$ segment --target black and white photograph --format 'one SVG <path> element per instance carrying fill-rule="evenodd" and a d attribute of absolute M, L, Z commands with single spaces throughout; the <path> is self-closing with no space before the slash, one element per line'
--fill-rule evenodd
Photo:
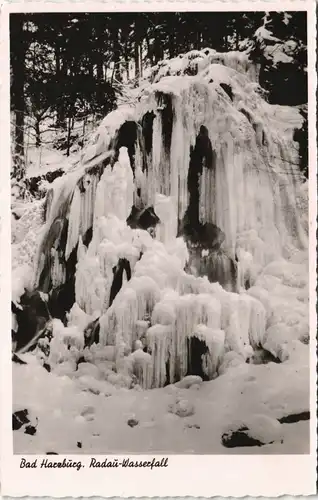
<path fill-rule="evenodd" d="M 11 226 L 11 300 L 12 433 L 14 455 L 73 455 L 106 456 L 125 454 L 136 461 L 139 455 L 309 455 L 310 449 L 310 356 L 309 191 L 315 180 L 315 164 L 309 161 L 308 130 L 308 11 L 287 10 L 273 10 L 93 12 L 17 12 L 9 15 L 10 44 Z"/>

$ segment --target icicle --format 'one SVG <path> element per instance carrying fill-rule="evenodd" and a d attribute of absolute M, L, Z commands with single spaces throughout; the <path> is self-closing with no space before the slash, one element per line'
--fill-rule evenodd
<path fill-rule="evenodd" d="M 156 230 L 156 236 L 162 243 L 167 244 L 174 240 L 177 234 L 177 227 L 178 223 L 177 216 L 175 209 L 176 203 L 172 201 L 172 199 L 163 195 L 157 194 L 155 198 L 155 203 L 154 208 L 155 212 L 160 219 L 160 223 Z"/>
<path fill-rule="evenodd" d="M 175 335 L 172 341 L 171 349 L 170 368 L 170 380 L 174 380 L 177 377 L 181 377 L 186 376 L 188 355 L 187 350 L 187 338 L 191 337 L 198 324 L 205 324 L 208 328 L 219 329 L 221 324 L 221 305 L 218 299 L 208 294 L 201 294 L 199 295 L 184 295 L 179 298 L 176 308 L 176 312 Z"/>
<path fill-rule="evenodd" d="M 132 170 L 130 164 L 127 148 L 123 147 L 120 150 L 119 158 L 112 169 L 110 165 L 106 167 L 97 187 L 94 214 L 95 220 L 102 216 L 113 215 L 124 221 L 129 215 L 133 203 L 134 191 Z"/>
<path fill-rule="evenodd" d="M 81 194 L 78 186 L 77 185 L 74 191 L 72 202 L 70 208 L 67 240 L 65 252 L 65 259 L 68 259 L 72 251 L 78 243 L 78 239 L 80 234 L 81 214 Z"/>
<path fill-rule="evenodd" d="M 81 216 L 80 214 L 81 222 L 81 234 L 84 236 L 88 229 L 92 228 L 96 192 L 98 181 L 97 176 L 84 175 L 82 182 L 84 191 L 81 196 Z"/>
<path fill-rule="evenodd" d="M 143 350 L 139 348 L 130 355 L 130 359 L 132 360 L 133 364 L 133 372 L 137 379 L 140 385 L 144 389 L 150 389 L 152 386 L 152 379 L 153 373 L 152 358 L 150 354 L 143 352 Z"/>
<path fill-rule="evenodd" d="M 159 387 L 163 387 L 166 381 L 166 364 L 168 360 L 169 344 L 170 339 L 172 335 L 172 330 L 171 326 L 156 324 L 148 329 L 146 336 L 147 340 L 148 348 L 152 354 L 153 372 L 153 386 L 157 388 Z"/>
<path fill-rule="evenodd" d="M 64 265 L 63 264 L 60 260 L 58 251 L 53 248 L 51 250 L 52 261 L 53 261 L 51 272 L 51 276 L 52 284 L 53 288 L 54 288 L 64 283 L 66 274 Z"/>
<path fill-rule="evenodd" d="M 263 305 L 256 299 L 246 294 L 241 294 L 227 293 L 223 295 L 222 312 L 222 328 L 225 332 L 225 341 L 228 350 L 232 350 L 245 357 L 246 353 L 246 347 L 251 345 L 254 348 L 260 345 L 265 334 L 266 324 L 266 311 Z"/>

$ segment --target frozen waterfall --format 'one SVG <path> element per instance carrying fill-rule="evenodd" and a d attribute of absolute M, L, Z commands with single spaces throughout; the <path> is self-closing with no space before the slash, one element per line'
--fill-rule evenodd
<path fill-rule="evenodd" d="M 86 341 L 93 328 L 87 326 L 93 320 L 98 326 L 98 344 L 114 347 L 112 370 L 137 379 L 143 388 L 159 387 L 176 381 L 188 374 L 198 374 L 208 379 L 216 377 L 230 357 L 244 363 L 255 349 L 266 346 L 273 355 L 283 361 L 288 342 L 294 338 L 285 324 L 289 319 L 278 315 L 279 304 L 272 286 L 287 286 L 284 271 L 292 255 L 299 254 L 307 248 L 307 233 L 297 207 L 297 187 L 300 183 L 297 143 L 293 139 L 294 129 L 301 126 L 302 119 L 297 109 L 268 105 L 257 83 L 257 69 L 253 68 L 244 54 L 218 54 L 208 49 L 189 53 L 157 67 L 141 87 L 134 106 L 121 107 L 104 118 L 91 144 L 84 153 L 81 166 L 57 182 L 48 202 L 46 225 L 38 254 L 34 279 L 35 287 L 47 293 L 66 287 L 76 306 L 87 319 L 85 335 Z M 297 339 L 304 334 L 307 311 L 298 307 Z M 306 265 L 300 260 L 290 272 L 300 276 L 307 272 Z M 297 299 L 293 295 L 292 310 Z"/>

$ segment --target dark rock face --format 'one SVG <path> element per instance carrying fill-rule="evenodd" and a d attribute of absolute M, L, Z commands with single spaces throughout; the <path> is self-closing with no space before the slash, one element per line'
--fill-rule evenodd
<path fill-rule="evenodd" d="M 133 428 L 134 427 L 138 425 L 139 424 L 138 420 L 137 420 L 133 418 L 132 418 L 128 420 L 127 423 L 129 426 Z"/>
<path fill-rule="evenodd" d="M 18 327 L 16 334 L 15 332 L 16 349 L 17 353 L 21 349 L 27 347 L 30 343 L 30 349 L 36 346 L 31 341 L 40 337 L 45 328 L 47 322 L 50 318 L 50 315 L 47 303 L 44 299 L 40 292 L 36 291 L 32 292 L 27 291 L 20 297 L 20 307 L 17 307 L 13 302 L 11 305 L 12 313 L 16 315 Z"/>
<path fill-rule="evenodd" d="M 215 152 L 213 151 L 207 128 L 201 125 L 199 134 L 197 137 L 195 147 L 190 153 L 190 161 L 188 175 L 189 204 L 186 215 L 186 219 L 189 226 L 191 227 L 194 234 L 199 233 L 200 229 L 199 212 L 199 200 L 200 196 L 199 189 L 199 178 L 204 168 L 215 170 L 215 165 L 216 159 Z"/>
<path fill-rule="evenodd" d="M 48 305 L 52 317 L 59 319 L 64 323 L 66 322 L 66 313 L 70 311 L 75 301 L 75 277 L 73 277 L 65 283 L 55 288 L 50 292 Z"/>
<path fill-rule="evenodd" d="M 66 313 L 70 311 L 75 301 L 75 276 L 77 260 L 77 253 L 78 245 L 76 245 L 65 264 L 65 273 L 66 277 L 64 283 L 52 289 L 52 286 L 50 276 L 50 271 L 45 267 L 42 272 L 40 279 L 40 288 L 46 290 L 50 290 L 48 305 L 52 317 L 60 319 L 64 324 L 66 321 Z M 67 236 L 67 223 L 64 226 L 66 233 L 64 236 L 64 228 L 61 236 L 58 248 L 58 250 L 62 255 L 64 251 L 63 246 Z M 48 266 L 52 266 L 50 261 L 48 258 Z"/>
<path fill-rule="evenodd" d="M 173 123 L 173 112 L 172 99 L 170 95 L 162 93 L 157 93 L 157 99 L 161 115 L 162 123 L 162 136 L 164 148 L 168 156 L 170 154 Z"/>
<path fill-rule="evenodd" d="M 258 446 L 262 446 L 270 443 L 264 443 L 248 435 L 248 428 L 243 426 L 239 429 L 235 431 L 230 432 L 222 434 L 222 444 L 227 448 L 243 447 Z"/>
<path fill-rule="evenodd" d="M 20 429 L 24 426 L 24 434 L 28 434 L 33 437 L 35 433 L 36 435 L 36 425 L 32 425 L 30 422 L 28 410 L 24 409 L 26 410 L 19 410 L 12 414 L 12 428 L 15 432 L 16 431 Z M 38 420 L 37 418 L 36 420 L 36 424 L 37 424 Z"/>
<path fill-rule="evenodd" d="M 310 419 L 310 413 L 309 411 L 305 411 L 295 414 L 291 414 L 286 416 L 279 419 L 277 420 L 282 424 L 288 424 L 295 423 L 301 421 L 305 421 Z"/>
<path fill-rule="evenodd" d="M 20 410 L 13 413 L 12 416 L 12 429 L 14 430 L 18 430 L 24 425 L 30 423 L 28 411 L 27 409 L 23 409 L 25 410 Z"/>
<path fill-rule="evenodd" d="M 61 237 L 64 235 L 65 231 L 67 236 L 67 221 L 61 217 L 57 217 L 53 222 L 47 235 L 46 239 L 43 243 L 44 265 L 40 276 L 39 283 L 39 287 L 43 292 L 48 293 L 52 286 L 51 275 L 52 261 L 52 257 L 51 252 L 52 248 L 56 250 L 60 247 L 61 243 Z"/>
<path fill-rule="evenodd" d="M 305 111 L 301 110 L 301 114 L 303 118 L 303 123 L 301 128 L 294 131 L 294 138 L 293 136 L 294 141 L 298 142 L 299 146 L 300 169 L 307 179 L 308 177 L 308 117 Z"/>
<path fill-rule="evenodd" d="M 27 434 L 32 435 L 36 434 L 36 427 L 31 425 L 27 425 L 25 428 L 25 429 L 24 433 Z"/>
<path fill-rule="evenodd" d="M 281 363 L 281 360 L 268 351 L 262 348 L 258 348 L 260 349 L 256 349 L 251 357 L 247 359 L 247 363 L 259 365 L 257 364 L 267 364 L 271 362 L 277 363 Z"/>
<path fill-rule="evenodd" d="M 133 206 L 130 214 L 126 221 L 128 226 L 129 226 L 133 229 L 139 229 L 148 230 L 156 227 L 156 225 L 160 223 L 160 219 L 156 214 L 153 207 L 149 207 L 141 209 L 139 209 Z"/>
<path fill-rule="evenodd" d="M 26 186 L 29 191 L 34 197 L 40 198 L 44 195 L 39 190 L 39 186 L 41 182 L 41 181 L 45 180 L 51 183 L 57 178 L 61 176 L 65 173 L 63 169 L 58 169 L 56 170 L 47 172 L 47 173 L 39 176 L 28 178 L 25 180 L 26 184 Z"/>
<path fill-rule="evenodd" d="M 225 83 L 220 83 L 220 86 L 225 92 L 229 97 L 231 100 L 232 102 L 233 100 L 233 91 L 231 86 Z"/>
<path fill-rule="evenodd" d="M 202 245 L 195 246 L 188 243 L 189 259 L 186 270 L 186 271 L 201 277 L 207 276 L 208 280 L 213 283 L 217 282 L 229 291 L 235 292 L 237 288 L 237 263 L 221 249 L 215 250 L 208 250 Z M 204 255 L 204 251 L 206 251 L 207 255 Z"/>
<path fill-rule="evenodd" d="M 185 216 L 179 225 L 178 235 L 183 236 L 186 241 L 189 253 L 189 262 L 186 270 L 199 276 L 207 276 L 210 282 L 218 282 L 231 291 L 236 291 L 237 275 L 237 263 L 228 255 L 222 249 L 222 245 L 225 239 L 225 235 L 219 227 L 211 222 L 201 223 L 199 216 L 199 206 L 200 196 L 199 181 L 204 168 L 208 169 L 215 173 L 216 165 L 216 155 L 212 148 L 212 146 L 206 126 L 201 126 L 194 149 L 191 151 L 188 178 L 189 204 Z M 226 89 L 229 93 L 231 89 Z"/>
<path fill-rule="evenodd" d="M 152 151 L 152 145 L 153 127 L 153 123 L 155 116 L 156 115 L 152 112 L 148 112 L 143 116 L 141 124 L 142 128 L 142 135 L 144 144 L 144 148 L 146 155 L 150 155 Z M 145 163 L 143 171 L 147 169 L 147 163 L 146 165 Z"/>
<path fill-rule="evenodd" d="M 21 359 L 14 353 L 12 356 L 12 362 L 14 362 L 18 364 L 25 364 L 23 365 L 27 364 L 26 362 Z"/>
<path fill-rule="evenodd" d="M 12 416 L 12 429 L 14 430 L 18 430 L 23 428 L 24 426 L 24 433 L 27 434 L 32 435 L 36 434 L 37 430 L 36 428 L 38 421 L 37 417 L 35 425 L 32 425 L 32 424 L 29 417 L 29 413 L 27 409 L 23 409 L 25 410 L 20 410 L 13 413 Z"/>
<path fill-rule="evenodd" d="M 135 151 L 136 147 L 138 126 L 136 122 L 132 121 L 126 121 L 120 128 L 116 137 L 114 145 L 115 154 L 113 160 L 114 164 L 118 159 L 120 147 L 127 147 L 131 167 L 134 175 L 135 169 Z"/>
<path fill-rule="evenodd" d="M 122 286 L 124 271 L 126 275 L 128 282 L 131 278 L 131 270 L 129 261 L 126 259 L 119 259 L 117 266 L 113 267 L 113 272 L 114 276 L 111 288 L 110 294 L 109 307 L 111 306 L 117 294 L 120 290 Z"/>
<path fill-rule="evenodd" d="M 86 328 L 84 332 L 85 346 L 85 347 L 89 347 L 94 343 L 98 344 L 99 342 L 99 337 L 100 327 L 99 318 L 97 318 L 97 319 L 90 323 Z M 85 361 L 84 357 L 82 362 L 86 362 Z M 78 360 L 79 364 L 81 360 Z"/>
<path fill-rule="evenodd" d="M 219 250 L 222 244 L 225 239 L 225 235 L 219 227 L 212 223 L 198 224 L 196 227 L 191 224 L 187 217 L 184 218 L 183 225 L 179 231 L 183 236 L 186 240 L 190 246 L 197 248 L 212 250 Z"/>
<path fill-rule="evenodd" d="M 204 381 L 209 380 L 208 376 L 203 372 L 202 365 L 202 356 L 208 352 L 208 347 L 207 349 L 206 343 L 196 337 L 192 337 L 187 340 L 188 356 L 188 366 L 187 375 L 196 375 L 200 376 Z"/>
<path fill-rule="evenodd" d="M 88 248 L 89 245 L 92 239 L 93 233 L 93 229 L 92 227 L 88 229 L 82 239 L 84 245 Z"/>

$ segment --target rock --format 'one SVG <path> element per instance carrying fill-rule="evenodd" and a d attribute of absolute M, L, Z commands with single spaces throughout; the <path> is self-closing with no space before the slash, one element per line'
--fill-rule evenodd
<path fill-rule="evenodd" d="M 12 426 L 13 430 L 17 430 L 21 428 L 24 425 L 30 423 L 30 422 L 27 409 L 23 409 L 25 410 L 20 410 L 13 413 L 12 418 Z"/>
<path fill-rule="evenodd" d="M 197 424 L 187 424 L 186 427 L 189 428 L 199 429 L 198 430 L 200 429 L 200 426 Z"/>
<path fill-rule="evenodd" d="M 249 431 L 247 427 L 243 426 L 235 431 L 230 431 L 222 435 L 222 443 L 224 447 L 231 448 L 238 447 L 257 446 L 261 446 L 265 444 L 249 436 L 248 433 Z"/>
<path fill-rule="evenodd" d="M 251 356 L 248 357 L 247 360 L 248 363 L 257 365 L 262 364 L 266 364 L 272 362 L 277 363 L 281 363 L 281 360 L 273 355 L 273 354 L 266 350 L 261 348 L 259 348 L 254 351 Z"/>
<path fill-rule="evenodd" d="M 128 425 L 133 428 L 134 427 L 138 425 L 139 423 L 139 421 L 133 418 L 130 418 L 127 422 Z"/>
<path fill-rule="evenodd" d="M 36 427 L 31 425 L 27 425 L 25 428 L 24 432 L 25 434 L 34 435 L 36 432 Z"/>
<path fill-rule="evenodd" d="M 278 420 L 272 418 L 265 415 L 260 414 L 258 415 L 254 415 L 242 421 L 233 423 L 222 435 L 222 445 L 228 448 L 255 446 L 262 446 L 267 444 L 271 444 L 275 442 L 283 442 L 282 427 Z"/>
<path fill-rule="evenodd" d="M 98 344 L 99 342 L 100 324 L 99 319 L 101 318 L 98 318 L 88 324 L 84 331 L 85 347 L 90 347 L 93 343 Z"/>
<path fill-rule="evenodd" d="M 144 230 L 149 231 L 153 230 L 160 222 L 159 218 L 156 214 L 152 206 L 146 208 L 140 209 L 133 206 L 130 214 L 126 221 L 128 226 L 129 226 L 133 229 L 140 229 Z"/>
<path fill-rule="evenodd" d="M 109 307 L 111 306 L 114 300 L 121 288 L 123 283 L 124 271 L 128 282 L 131 278 L 131 271 L 130 264 L 128 260 L 124 258 L 119 258 L 117 265 L 113 269 L 113 281 L 111 286 L 109 303 Z"/>
<path fill-rule="evenodd" d="M 19 307 L 13 302 L 11 304 L 12 313 L 15 315 L 17 324 L 17 331 L 15 332 L 16 352 L 25 352 L 32 349 L 36 345 L 36 341 L 41 337 L 41 333 L 45 334 L 45 327 L 50 317 L 47 303 L 43 294 L 38 291 L 30 292 L 26 290 L 21 297 Z"/>
<path fill-rule="evenodd" d="M 233 91 L 231 86 L 225 83 L 220 83 L 220 86 L 228 96 L 231 100 L 232 102 L 233 100 Z"/>
<path fill-rule="evenodd" d="M 195 409 L 193 404 L 187 400 L 185 399 L 181 399 L 169 406 L 169 411 L 174 414 L 180 417 L 187 417 L 192 415 L 195 413 Z"/>
<path fill-rule="evenodd" d="M 12 356 L 12 362 L 14 362 L 18 364 L 28 364 L 24 361 L 14 353 Z"/>
<path fill-rule="evenodd" d="M 48 306 L 52 317 L 59 319 L 65 324 L 67 314 L 71 309 L 75 301 L 75 279 L 68 279 L 66 282 L 56 287 L 50 291 L 49 296 Z"/>
<path fill-rule="evenodd" d="M 310 412 L 308 411 L 304 411 L 302 412 L 296 413 L 285 416 L 277 420 L 282 424 L 286 424 L 295 423 L 301 421 L 309 420 L 310 418 Z"/>
<path fill-rule="evenodd" d="M 66 172 L 61 168 L 58 169 L 53 171 L 49 171 L 45 174 L 34 177 L 26 178 L 25 181 L 27 189 L 31 192 L 31 194 L 37 198 L 41 198 L 43 194 L 42 194 L 40 186 L 42 181 L 46 181 L 51 184 L 56 178 L 61 176 Z M 50 189 L 49 188 L 47 198 L 49 194 L 54 189 Z M 45 203 L 48 204 L 47 200 Z"/>
<path fill-rule="evenodd" d="M 194 375 L 190 375 L 183 378 L 183 379 L 173 385 L 175 385 L 175 387 L 183 389 L 188 389 L 194 385 L 200 386 L 202 383 L 202 379 L 200 376 Z"/>
<path fill-rule="evenodd" d="M 80 415 L 85 417 L 89 415 L 92 415 L 96 412 L 95 411 L 94 407 L 90 406 L 83 406 L 85 407 L 81 410 Z"/>

